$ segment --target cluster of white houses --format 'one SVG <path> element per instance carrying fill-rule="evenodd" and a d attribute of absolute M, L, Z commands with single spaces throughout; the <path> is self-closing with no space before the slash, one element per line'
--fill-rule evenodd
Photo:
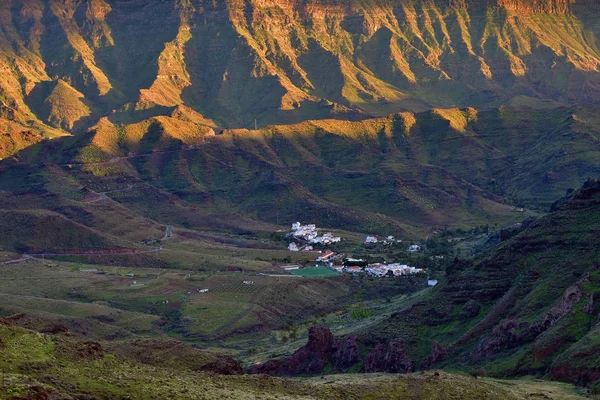
<path fill-rule="evenodd" d="M 401 243 L 403 240 L 393 238 L 395 236 L 388 236 L 384 239 L 380 239 L 375 236 L 367 236 L 364 241 L 364 245 L 372 245 L 377 244 L 390 245 L 396 243 Z M 417 252 L 421 251 L 421 247 L 412 243 L 407 249 L 407 251 L 412 252 Z"/>
<path fill-rule="evenodd" d="M 364 260 L 359 260 L 347 259 L 344 265 L 336 265 L 330 264 L 330 268 L 340 273 L 344 272 L 352 274 L 367 274 L 375 277 L 396 276 L 394 277 L 414 275 L 426 272 L 422 269 L 413 267 L 403 264 L 396 263 L 390 264 L 375 263 L 364 266 L 352 264 L 359 264 Z M 351 261 L 357 261 L 354 263 Z"/>
<path fill-rule="evenodd" d="M 364 241 L 365 244 L 374 244 L 381 243 L 387 245 L 395 243 L 400 243 L 403 241 L 399 239 L 397 239 L 396 240 L 394 236 L 388 236 L 384 239 L 378 239 L 378 237 L 374 236 L 367 236 Z"/>
<path fill-rule="evenodd" d="M 288 249 L 291 251 L 309 251 L 314 249 L 311 245 L 317 244 L 322 245 L 327 245 L 341 241 L 340 237 L 333 236 L 333 234 L 329 232 L 319 236 L 318 229 L 315 224 L 302 225 L 300 222 L 292 223 L 291 231 L 291 235 L 293 238 L 303 242 L 303 244 L 298 244 L 294 242 L 290 243 Z"/>
<path fill-rule="evenodd" d="M 403 264 L 382 264 L 379 263 L 375 264 L 370 264 L 365 268 L 365 272 L 370 275 L 378 277 L 382 277 L 387 275 L 391 273 L 394 276 L 403 276 L 424 273 L 423 269 L 413 267 Z"/>

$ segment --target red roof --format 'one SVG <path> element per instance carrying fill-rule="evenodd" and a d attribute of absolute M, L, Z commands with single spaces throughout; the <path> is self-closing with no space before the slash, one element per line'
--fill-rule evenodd
<path fill-rule="evenodd" d="M 323 256 L 327 256 L 335 254 L 334 253 L 334 252 L 330 250 L 326 250 L 323 254 Z"/>

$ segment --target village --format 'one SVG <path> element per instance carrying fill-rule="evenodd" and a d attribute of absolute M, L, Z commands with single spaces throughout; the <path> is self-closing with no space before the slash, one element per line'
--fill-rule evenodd
<path fill-rule="evenodd" d="M 313 245 L 328 245 L 333 243 L 337 243 L 341 241 L 341 237 L 334 237 L 331 232 L 326 233 L 321 236 L 318 233 L 318 229 L 315 224 L 302 225 L 299 221 L 292 224 L 290 236 L 297 242 L 292 241 L 289 245 L 288 249 L 295 252 L 300 251 L 313 251 Z"/>
<path fill-rule="evenodd" d="M 313 252 L 317 254 L 313 268 L 327 268 L 337 273 L 362 274 L 378 278 L 407 276 L 426 273 L 423 269 L 399 263 L 367 263 L 364 259 L 346 258 L 344 254 L 338 254 L 329 249 L 321 251 L 315 250 L 315 246 L 325 246 L 341 242 L 342 238 L 335 236 L 330 232 L 319 235 L 319 228 L 314 224 L 303 225 L 299 222 L 294 222 L 291 227 L 291 231 L 287 236 L 290 240 L 288 250 L 294 252 Z M 384 246 L 402 243 L 402 240 L 396 239 L 391 235 L 380 241 L 376 236 L 367 236 L 363 243 L 367 247 L 379 244 Z M 421 251 L 420 245 L 410 244 L 405 251 L 413 253 Z M 290 265 L 282 267 L 288 272 L 300 270 L 301 266 Z"/>

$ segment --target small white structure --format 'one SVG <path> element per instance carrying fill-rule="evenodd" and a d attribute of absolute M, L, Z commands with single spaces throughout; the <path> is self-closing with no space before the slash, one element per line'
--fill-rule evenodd
<path fill-rule="evenodd" d="M 389 236 L 385 239 L 389 241 L 393 241 L 395 240 L 394 236 Z"/>
<path fill-rule="evenodd" d="M 209 289 L 198 289 L 198 292 L 201 293 L 205 293 L 209 291 Z"/>
<path fill-rule="evenodd" d="M 367 236 L 364 243 L 367 244 L 374 244 L 378 242 L 378 239 L 376 237 L 372 236 Z"/>
<path fill-rule="evenodd" d="M 302 226 L 300 222 L 296 222 L 292 224 L 292 226 L 291 230 L 294 231 L 298 231 L 301 227 Z"/>
<path fill-rule="evenodd" d="M 439 283 L 437 282 L 439 281 L 435 280 L 431 279 L 433 280 L 428 280 L 428 286 L 431 286 L 432 287 L 437 285 Z"/>
<path fill-rule="evenodd" d="M 248 285 L 252 285 L 255 283 L 252 281 L 243 281 L 244 284 Z"/>
<path fill-rule="evenodd" d="M 378 277 L 382 277 L 386 275 L 389 271 L 389 269 L 387 265 L 378 263 L 379 264 L 371 264 L 366 267 L 365 270 L 369 275 Z"/>
<path fill-rule="evenodd" d="M 329 260 L 337 254 L 330 250 L 326 250 L 321 256 L 317 258 L 317 261 L 327 261 Z"/>
<path fill-rule="evenodd" d="M 362 259 L 348 258 L 345 260 L 349 263 L 362 263 L 366 261 Z"/>
<path fill-rule="evenodd" d="M 288 249 L 290 251 L 294 252 L 298 252 L 300 250 L 297 244 L 293 242 L 289 244 Z"/>
<path fill-rule="evenodd" d="M 417 252 L 421 250 L 420 246 L 416 245 L 413 244 L 408 247 L 408 251 L 411 252 Z"/>
<path fill-rule="evenodd" d="M 412 275 L 425 272 L 424 270 L 419 268 L 412 267 L 404 264 L 384 264 L 379 263 L 375 264 L 370 264 L 364 269 L 369 275 L 379 277 L 384 277 L 390 272 L 395 276 L 403 276 Z"/>

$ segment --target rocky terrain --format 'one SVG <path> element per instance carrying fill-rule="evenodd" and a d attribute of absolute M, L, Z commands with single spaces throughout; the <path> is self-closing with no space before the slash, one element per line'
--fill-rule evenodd
<path fill-rule="evenodd" d="M 467 107 L 486 108 L 507 103 L 540 107 L 598 101 L 600 52 L 596 46 L 598 5 L 592 0 L 513 0 L 451 1 L 392 0 L 371 2 L 291 1 L 222 1 L 180 0 L 169 2 L 142 0 L 127 2 L 104 0 L 18 0 L 0 4 L 1 33 L 0 38 L 2 76 L 0 84 L 0 158 L 42 139 L 84 131 L 107 118 L 112 124 L 129 125 L 146 121 L 168 125 L 171 132 L 184 129 L 200 131 L 216 127 L 253 127 L 325 118 L 356 119 L 402 111 L 422 111 L 432 108 Z"/>

